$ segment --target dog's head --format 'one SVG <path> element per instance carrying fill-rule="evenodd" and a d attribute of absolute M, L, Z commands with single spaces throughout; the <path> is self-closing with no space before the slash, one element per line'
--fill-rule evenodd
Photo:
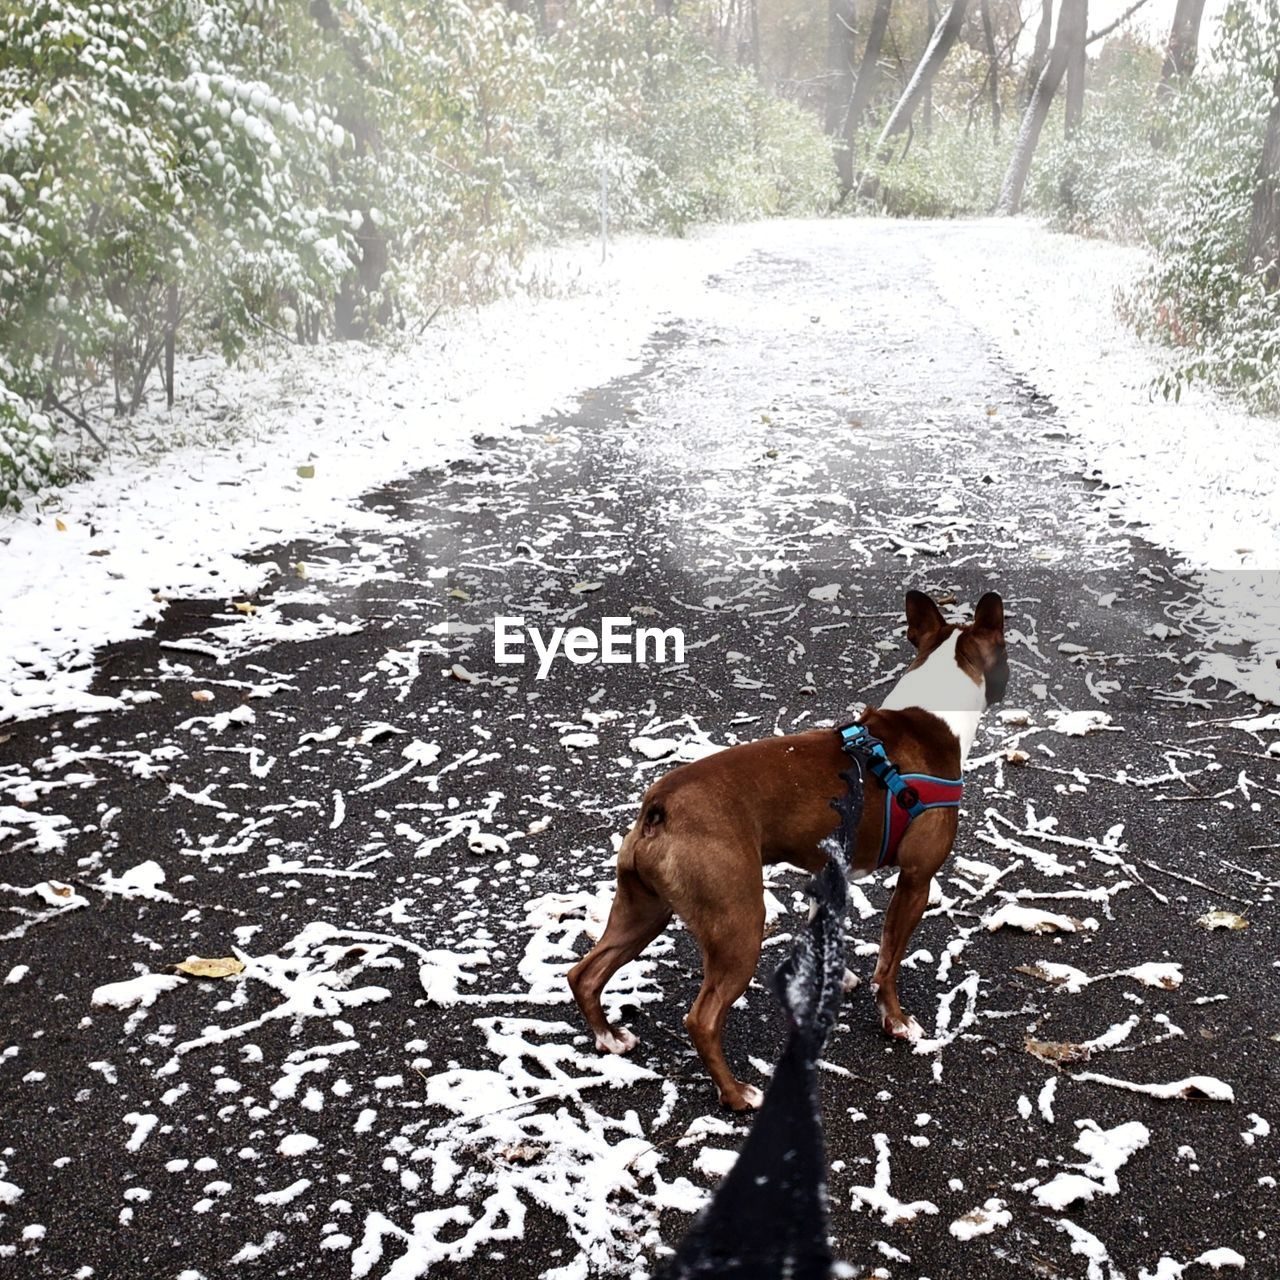
<path fill-rule="evenodd" d="M 932 598 L 918 590 L 910 590 L 904 598 L 908 641 L 916 648 L 918 656 L 913 666 L 919 665 L 954 633 L 958 633 L 955 649 L 956 662 L 975 683 L 984 688 L 987 705 L 1003 699 L 1009 677 L 1009 666 L 1005 644 L 1003 602 L 998 592 L 986 592 L 977 603 L 972 624 L 953 624 L 946 621 Z"/>

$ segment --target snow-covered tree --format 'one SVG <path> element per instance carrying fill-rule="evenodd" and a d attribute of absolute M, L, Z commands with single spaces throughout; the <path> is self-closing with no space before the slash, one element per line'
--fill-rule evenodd
<path fill-rule="evenodd" d="M 1280 297 L 1275 224 L 1280 158 L 1280 0 L 1236 0 L 1226 11 L 1210 67 L 1198 72 L 1181 96 L 1181 137 L 1172 167 L 1173 181 L 1154 228 L 1159 263 L 1134 302 L 1141 326 L 1179 347 L 1181 353 L 1165 384 L 1166 394 L 1178 394 L 1192 379 L 1210 379 L 1236 388 L 1253 406 L 1280 408 Z"/>

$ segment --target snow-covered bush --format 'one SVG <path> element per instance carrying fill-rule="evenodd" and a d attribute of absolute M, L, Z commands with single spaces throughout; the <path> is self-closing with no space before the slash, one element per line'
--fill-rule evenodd
<path fill-rule="evenodd" d="M 429 5 L 407 7 L 403 21 L 405 64 L 400 91 L 403 117 L 399 135 L 388 149 L 399 154 L 404 172 L 393 184 L 400 196 L 398 266 L 407 276 L 402 294 L 408 304 L 477 300 L 505 291 L 516 277 L 515 267 L 538 227 L 536 194 L 541 163 L 535 116 L 545 94 L 550 62 L 531 19 L 500 4 L 476 5 L 460 0 L 445 0 Z"/>
<path fill-rule="evenodd" d="M 1280 296 L 1268 274 L 1269 265 L 1246 261 L 1251 210 L 1280 56 L 1280 0 L 1239 0 L 1227 9 L 1214 56 L 1185 92 L 1181 135 L 1169 192 L 1158 211 L 1152 231 L 1158 265 L 1127 302 L 1139 327 L 1176 346 L 1180 352 L 1162 386 L 1166 395 L 1178 395 L 1192 380 L 1207 379 L 1235 388 L 1251 406 L 1280 409 Z"/>
<path fill-rule="evenodd" d="M 818 211 L 829 205 L 835 190 L 829 146 L 811 116 L 766 93 L 749 73 L 717 63 L 679 22 L 654 18 L 650 0 L 577 0 L 571 16 L 547 43 L 553 67 L 539 122 L 545 153 L 543 219 L 550 225 L 588 230 L 597 227 L 603 200 L 612 225 L 678 232 L 693 221 Z"/>
<path fill-rule="evenodd" d="M 1061 105 L 1053 112 L 1035 159 L 1024 205 L 1028 211 L 1042 214 L 1066 230 L 1125 241 L 1143 241 L 1171 178 L 1177 146 L 1177 96 L 1159 91 L 1162 56 L 1154 46 L 1131 36 L 1109 40 L 1089 77 L 1083 120 L 1070 138 L 1064 137 Z"/>
<path fill-rule="evenodd" d="M 893 216 L 920 217 L 984 216 L 990 214 L 1013 141 L 1013 131 L 1007 126 L 998 140 L 994 138 L 988 123 L 956 122 L 944 116 L 936 121 L 930 137 L 915 136 L 903 154 L 886 165 L 869 164 L 863 187 L 867 197 Z"/>
<path fill-rule="evenodd" d="M 0 505 L 9 505 L 51 465 L 50 424 L 55 415 L 90 430 L 86 406 L 103 402 L 122 414 L 137 409 L 184 316 L 195 309 L 228 356 L 244 346 L 250 322 L 288 298 L 296 306 L 315 305 L 350 270 L 348 220 L 319 200 L 331 162 L 347 142 L 341 127 L 312 105 L 285 100 L 251 69 L 260 54 L 276 57 L 272 0 L 243 5 L 121 0 L 111 6 L 70 0 L 38 0 L 30 6 L 6 6 L 0 29 L 0 342 L 3 393 Z"/>

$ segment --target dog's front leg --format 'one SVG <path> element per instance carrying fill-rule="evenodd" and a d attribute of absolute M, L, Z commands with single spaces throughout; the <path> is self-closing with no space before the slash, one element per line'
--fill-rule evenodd
<path fill-rule="evenodd" d="M 916 819 L 903 838 L 899 851 L 899 877 L 885 917 L 878 961 L 872 981 L 872 990 L 883 1030 L 892 1037 L 912 1041 L 920 1039 L 923 1033 L 920 1023 L 901 1009 L 897 988 L 899 970 L 910 940 L 928 904 L 930 883 L 949 852 L 955 829 L 955 819 L 951 811 L 933 810 Z"/>

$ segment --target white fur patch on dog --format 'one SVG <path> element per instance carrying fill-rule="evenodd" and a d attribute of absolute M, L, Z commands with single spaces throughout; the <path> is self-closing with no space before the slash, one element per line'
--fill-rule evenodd
<path fill-rule="evenodd" d="M 900 679 L 881 706 L 881 710 L 922 709 L 938 717 L 952 730 L 960 744 L 962 765 L 974 740 L 986 701 L 984 685 L 975 681 L 959 664 L 957 653 L 960 631 L 953 631 L 925 660 L 922 665 L 909 671 Z"/>

